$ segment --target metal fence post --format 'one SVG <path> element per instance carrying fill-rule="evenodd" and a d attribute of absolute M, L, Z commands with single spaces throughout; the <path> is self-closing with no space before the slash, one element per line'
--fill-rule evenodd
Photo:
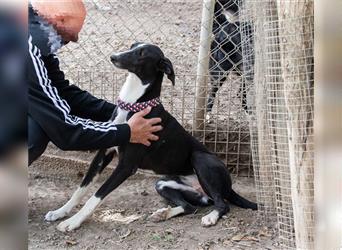
<path fill-rule="evenodd" d="M 205 105 L 207 82 L 209 69 L 210 49 L 213 20 L 214 12 L 215 0 L 203 0 L 203 5 L 201 26 L 200 41 L 198 60 L 197 67 L 196 89 L 196 93 L 195 116 L 194 127 L 196 130 L 203 129 L 204 125 L 205 113 Z"/>

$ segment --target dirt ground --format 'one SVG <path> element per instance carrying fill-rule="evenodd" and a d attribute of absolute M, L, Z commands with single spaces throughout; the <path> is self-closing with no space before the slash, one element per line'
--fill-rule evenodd
<path fill-rule="evenodd" d="M 167 206 L 154 189 L 154 184 L 158 176 L 147 172 L 139 172 L 130 178 L 114 191 L 96 211 L 93 216 L 84 223 L 78 230 L 68 233 L 62 233 L 56 230 L 57 222 L 44 222 L 44 216 L 49 210 L 53 210 L 64 204 L 80 182 L 87 165 L 85 161 L 66 160 L 59 157 L 42 156 L 30 169 L 29 186 L 29 249 L 130 249 L 134 250 L 141 249 L 251 249 L 277 249 L 276 231 L 273 223 L 267 222 L 257 216 L 257 212 L 250 210 L 246 210 L 232 206 L 230 212 L 213 227 L 209 228 L 203 228 L 200 223 L 202 216 L 209 212 L 210 208 L 199 209 L 195 214 L 177 217 L 165 222 L 154 223 L 147 218 L 154 210 Z M 252 179 L 239 177 L 234 179 L 234 189 L 251 200 L 255 200 L 255 196 Z M 124 216 L 137 215 L 141 216 L 139 219 L 129 224 L 123 224 L 112 220 L 115 213 L 119 213 Z M 112 169 L 108 169 L 97 182 L 96 187 L 92 188 L 93 193 Z M 72 213 L 80 209 L 79 205 Z"/>

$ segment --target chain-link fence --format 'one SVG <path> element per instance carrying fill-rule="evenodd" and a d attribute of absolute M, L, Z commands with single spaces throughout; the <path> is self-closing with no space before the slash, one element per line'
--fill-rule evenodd
<path fill-rule="evenodd" d="M 115 102 L 125 78 L 125 73 L 115 68 L 110 62 L 109 57 L 112 53 L 125 50 L 135 41 L 140 41 L 158 44 L 174 65 L 176 74 L 176 83 L 175 88 L 165 79 L 161 96 L 164 106 L 189 131 L 203 142 L 225 162 L 233 174 L 252 176 L 252 163 L 250 145 L 250 137 L 247 116 L 242 104 L 241 87 L 241 72 L 242 64 L 239 25 L 235 23 L 233 31 L 238 40 L 230 41 L 230 33 L 225 31 L 227 23 L 223 14 L 225 7 L 218 1 L 213 16 L 216 23 L 210 31 L 215 38 L 211 44 L 210 61 L 210 76 L 207 69 L 203 77 L 211 80 L 205 82 L 209 85 L 198 90 L 196 85 L 197 79 L 198 57 L 200 42 L 202 3 L 194 0 L 182 1 L 173 0 L 161 1 L 136 0 L 128 1 L 114 1 L 95 0 L 85 2 L 87 10 L 87 17 L 78 43 L 65 46 L 60 54 L 62 60 L 61 65 L 69 79 L 82 88 L 87 90 L 99 97 Z M 201 126 L 194 126 L 199 109 L 203 110 L 204 114 L 201 121 Z M 216 88 L 219 81 L 224 84 L 218 90 L 215 98 L 210 98 L 211 90 Z M 203 99 L 204 105 L 200 107 L 196 106 L 196 99 Z M 228 69 L 224 61 L 229 63 Z M 209 36 L 210 42 L 213 37 Z"/>

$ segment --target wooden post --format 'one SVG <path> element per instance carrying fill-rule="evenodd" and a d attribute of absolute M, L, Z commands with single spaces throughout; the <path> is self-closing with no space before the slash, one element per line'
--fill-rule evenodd
<path fill-rule="evenodd" d="M 195 117 L 194 126 L 196 130 L 200 130 L 204 128 L 206 96 L 207 82 L 209 71 L 210 48 L 212 32 L 213 20 L 214 12 L 215 0 L 203 0 L 203 5 L 201 26 L 200 41 L 198 60 L 197 67 L 196 92 Z"/>
<path fill-rule="evenodd" d="M 287 112 L 287 127 L 289 151 L 289 160 L 291 180 L 291 193 L 294 219 L 294 223 L 297 249 L 313 249 L 314 231 L 314 195 L 313 191 L 314 173 L 313 123 L 313 95 L 312 91 L 313 79 L 313 32 L 313 0 L 308 0 L 286 1 L 278 0 L 278 9 L 280 44 L 281 65 L 284 83 L 284 89 L 285 105 Z"/>

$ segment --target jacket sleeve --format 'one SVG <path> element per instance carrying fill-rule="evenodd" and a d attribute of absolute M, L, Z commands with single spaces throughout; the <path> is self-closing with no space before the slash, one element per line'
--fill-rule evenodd
<path fill-rule="evenodd" d="M 88 92 L 81 89 L 75 85 L 71 84 L 67 79 L 66 81 L 63 71 L 60 70 L 58 58 L 52 54 L 43 58 L 46 66 L 49 78 L 53 84 L 57 89 L 60 96 L 62 98 L 68 103 L 71 109 L 70 114 L 85 118 L 90 119 L 97 121 L 107 121 L 110 119 L 113 112 L 116 106 L 104 100 L 96 98 Z"/>
<path fill-rule="evenodd" d="M 53 81 L 49 78 L 47 69 L 51 70 L 52 65 L 47 65 L 49 61 L 44 62 L 38 48 L 31 43 L 29 38 L 29 54 L 27 64 L 29 91 L 28 90 L 29 105 L 28 114 L 40 125 L 49 138 L 55 145 L 64 150 L 90 150 L 103 148 L 107 148 L 124 144 L 128 142 L 130 138 L 130 127 L 126 124 L 116 125 L 111 122 L 97 122 L 93 120 L 77 116 L 72 114 L 70 107 L 66 100 L 61 97 L 58 92 Z M 105 104 L 98 110 L 104 109 L 109 106 Z"/>

